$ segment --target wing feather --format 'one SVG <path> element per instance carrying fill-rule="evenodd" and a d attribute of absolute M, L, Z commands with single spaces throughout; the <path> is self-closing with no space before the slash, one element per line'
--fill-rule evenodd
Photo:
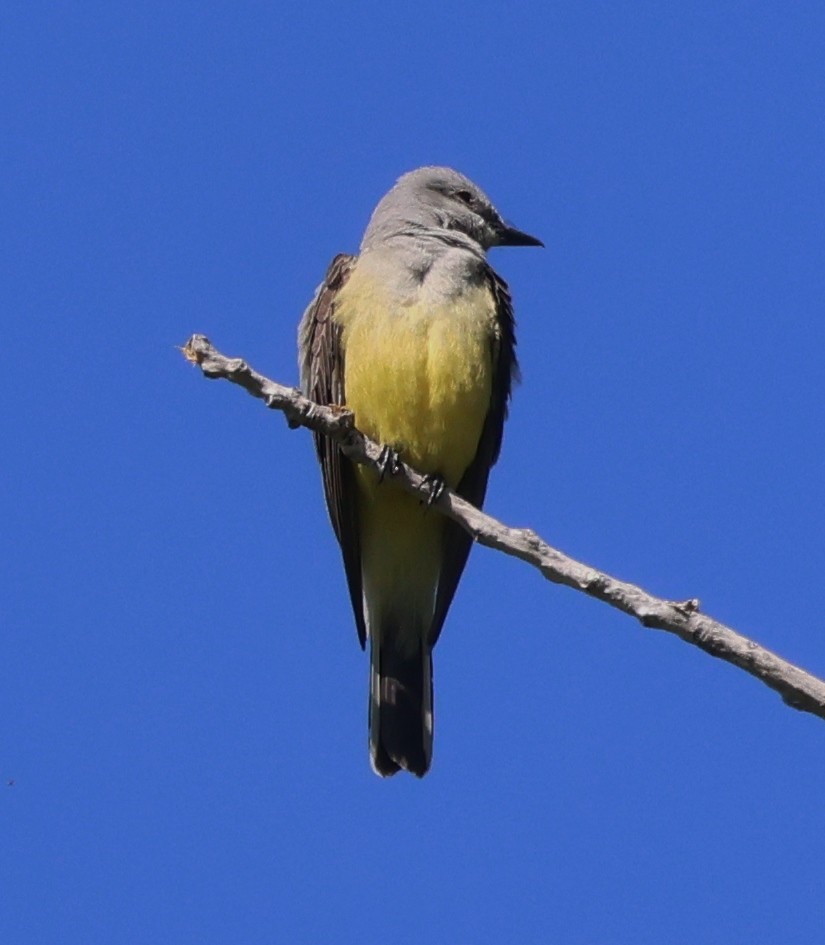
<path fill-rule="evenodd" d="M 346 403 L 344 380 L 344 354 L 341 341 L 341 329 L 333 319 L 337 293 L 346 282 L 354 266 L 356 257 L 342 254 L 333 259 L 325 278 L 303 316 L 299 328 L 299 355 L 302 393 L 321 405 Z M 321 468 L 327 507 L 332 525 L 342 551 L 349 592 L 354 613 L 359 640 L 363 649 L 366 641 L 366 629 L 363 611 L 360 546 L 355 496 L 354 468 L 333 441 L 321 434 L 314 434 L 315 446 Z"/>

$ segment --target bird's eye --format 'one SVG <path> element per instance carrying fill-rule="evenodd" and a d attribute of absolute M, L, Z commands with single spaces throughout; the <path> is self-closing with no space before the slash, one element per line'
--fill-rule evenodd
<path fill-rule="evenodd" d="M 470 191 L 464 190 L 460 190 L 455 193 L 455 197 L 467 205 L 471 206 L 473 202 L 473 196 Z"/>

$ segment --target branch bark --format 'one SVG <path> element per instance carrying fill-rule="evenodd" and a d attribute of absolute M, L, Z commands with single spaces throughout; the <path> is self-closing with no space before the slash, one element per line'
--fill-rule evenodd
<path fill-rule="evenodd" d="M 532 529 L 507 527 L 446 488 L 432 507 L 463 526 L 477 542 L 522 560 L 539 570 L 547 580 L 579 590 L 637 619 L 644 627 L 666 631 L 716 657 L 739 667 L 779 693 L 787 705 L 825 719 L 825 682 L 717 621 L 699 612 L 699 600 L 671 601 L 655 597 L 639 587 L 617 579 L 573 559 L 548 545 Z M 181 350 L 188 361 L 198 365 L 208 379 L 226 379 L 240 386 L 271 408 L 284 412 L 291 427 L 304 426 L 333 438 L 352 461 L 380 469 L 381 447 L 361 434 L 355 427 L 352 414 L 343 407 L 318 405 L 304 397 L 297 389 L 280 385 L 257 372 L 240 358 L 228 358 L 215 349 L 204 335 L 195 334 Z M 408 491 L 420 494 L 426 483 L 422 475 L 402 462 L 391 478 Z"/>

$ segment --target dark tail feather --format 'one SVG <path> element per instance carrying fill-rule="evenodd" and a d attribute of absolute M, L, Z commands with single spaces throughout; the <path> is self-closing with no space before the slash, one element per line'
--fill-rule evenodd
<path fill-rule="evenodd" d="M 419 651 L 409 655 L 403 654 L 393 640 L 393 635 L 386 633 L 372 643 L 370 693 L 370 750 L 372 766 L 378 775 L 390 776 L 402 768 L 422 778 L 430 766 L 432 751 L 433 717 L 432 661 L 430 647 L 422 640 Z"/>

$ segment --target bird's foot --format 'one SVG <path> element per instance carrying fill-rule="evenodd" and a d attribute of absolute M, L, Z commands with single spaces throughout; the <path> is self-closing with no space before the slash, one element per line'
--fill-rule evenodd
<path fill-rule="evenodd" d="M 398 452 L 388 445 L 383 445 L 378 461 L 379 465 L 379 483 L 383 482 L 386 475 L 393 476 L 396 474 L 400 466 L 400 461 Z"/>
<path fill-rule="evenodd" d="M 423 481 L 421 486 L 422 500 L 428 509 L 440 499 L 444 491 L 446 485 L 443 477 L 437 474 L 428 474 L 423 477 Z"/>

